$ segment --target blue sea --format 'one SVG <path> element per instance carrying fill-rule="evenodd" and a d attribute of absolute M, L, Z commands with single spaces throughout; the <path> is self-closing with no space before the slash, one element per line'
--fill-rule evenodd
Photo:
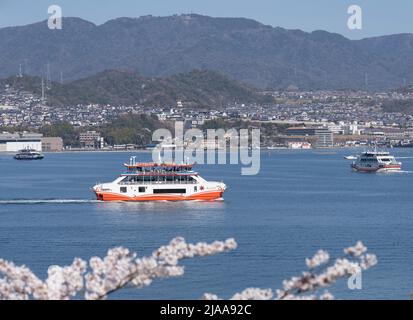
<path fill-rule="evenodd" d="M 186 268 L 183 277 L 156 281 L 149 287 L 142 289 L 126 289 L 110 297 L 114 299 L 198 299 L 206 292 L 228 298 L 248 287 L 279 288 L 283 280 L 305 271 L 305 258 L 310 257 L 320 248 L 328 250 L 332 256 L 342 256 L 342 249 L 361 239 L 378 258 L 378 265 L 363 274 L 363 289 L 352 291 L 348 289 L 346 281 L 340 281 L 330 289 L 338 299 L 409 299 L 413 291 L 413 277 L 410 272 L 413 259 L 413 149 L 393 149 L 393 153 L 403 162 L 403 172 L 390 174 L 363 174 L 352 172 L 344 155 L 355 154 L 356 150 L 300 151 L 278 150 L 261 152 L 261 172 L 255 176 L 242 176 L 239 165 L 201 165 L 196 168 L 205 179 L 223 181 L 229 186 L 222 202 L 97 203 L 90 188 L 98 182 L 112 181 L 123 171 L 122 164 L 135 154 L 142 162 L 150 159 L 150 153 L 65 153 L 47 154 L 45 160 L 32 162 L 14 161 L 10 155 L 0 155 L 0 257 L 28 266 L 42 278 L 46 277 L 48 265 L 69 265 L 75 257 L 104 256 L 108 248 L 124 245 L 140 255 L 147 255 L 176 236 L 184 236 L 189 242 L 223 240 L 234 236 L 240 246 L 236 251 L 215 256 L 182 261 Z"/>

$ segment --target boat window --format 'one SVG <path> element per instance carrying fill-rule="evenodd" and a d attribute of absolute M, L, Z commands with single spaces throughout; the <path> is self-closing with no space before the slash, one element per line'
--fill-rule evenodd
<path fill-rule="evenodd" d="M 139 187 L 139 191 L 140 193 L 144 193 L 146 191 L 146 187 Z"/>
<path fill-rule="evenodd" d="M 186 189 L 154 189 L 153 192 L 154 194 L 158 194 L 173 193 L 186 193 Z"/>
<path fill-rule="evenodd" d="M 127 191 L 127 187 L 120 187 L 120 192 L 122 193 L 126 193 Z"/>
<path fill-rule="evenodd" d="M 198 183 L 196 179 L 189 175 L 163 175 L 162 173 L 159 175 L 145 175 L 147 176 L 139 175 L 129 175 L 124 177 L 119 183 L 120 185 L 153 184 L 165 183 L 170 184 L 184 184 L 189 183 L 194 184 Z"/>

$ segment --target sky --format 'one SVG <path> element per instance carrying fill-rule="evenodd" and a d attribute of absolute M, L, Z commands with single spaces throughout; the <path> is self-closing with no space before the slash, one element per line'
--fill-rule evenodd
<path fill-rule="evenodd" d="M 194 13 L 217 17 L 240 17 L 251 18 L 267 25 L 278 26 L 289 29 L 299 29 L 309 32 L 316 30 L 324 30 L 341 34 L 351 39 L 356 39 L 398 33 L 413 33 L 413 0 L 266 0 L 103 0 L 0 0 L 0 27 L 23 25 L 44 20 L 48 18 L 47 8 L 51 5 L 56 4 L 62 7 L 63 17 L 79 17 L 97 24 L 102 24 L 108 20 L 120 17 L 138 17 L 143 15 L 166 16 L 175 14 Z M 347 26 L 347 21 L 350 16 L 347 12 L 349 5 L 359 5 L 362 10 L 362 30 L 350 30 Z"/>

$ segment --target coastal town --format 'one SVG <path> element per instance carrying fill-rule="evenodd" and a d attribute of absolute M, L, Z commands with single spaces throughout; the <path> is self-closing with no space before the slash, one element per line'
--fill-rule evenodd
<path fill-rule="evenodd" d="M 121 115 L 132 114 L 154 116 L 161 121 L 183 121 L 187 127 L 204 129 L 206 123 L 217 120 L 232 123 L 246 123 L 248 128 L 265 127 L 271 130 L 261 130 L 262 139 L 261 148 L 285 148 L 300 149 L 374 145 L 384 147 L 394 146 L 405 147 L 413 145 L 413 113 L 391 110 L 387 110 L 385 106 L 388 101 L 404 102 L 413 101 L 413 90 L 396 90 L 385 92 L 353 91 L 301 91 L 296 88 L 290 88 L 284 91 L 270 91 L 264 93 L 274 97 L 275 103 L 265 105 L 237 102 L 221 107 L 186 108 L 183 101 L 177 101 L 175 105 L 156 106 L 130 105 L 71 105 L 55 107 L 46 103 L 46 99 L 31 93 L 14 89 L 6 85 L 0 88 L 0 133 L 0 146 L 2 141 L 25 139 L 30 135 L 38 140 L 45 139 L 42 148 L 49 151 L 59 151 L 74 147 L 80 150 L 113 150 L 145 148 L 149 145 L 131 141 L 127 144 L 111 145 L 106 142 L 106 138 L 97 128 L 110 122 Z M 43 126 L 63 122 L 68 123 L 77 129 L 79 145 L 68 147 L 60 137 L 47 137 L 35 132 Z M 27 128 L 27 132 L 11 132 L 10 128 Z M 8 150 L 4 146 L 1 150 Z"/>

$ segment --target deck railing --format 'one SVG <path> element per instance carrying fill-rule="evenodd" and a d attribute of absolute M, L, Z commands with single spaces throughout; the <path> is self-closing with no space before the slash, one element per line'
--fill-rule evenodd
<path fill-rule="evenodd" d="M 199 183 L 196 181 L 136 181 L 128 182 L 130 181 L 127 182 L 121 182 L 118 184 L 123 185 L 161 185 L 166 184 L 164 185 L 179 184 L 177 185 L 189 184 L 193 185 Z"/>

